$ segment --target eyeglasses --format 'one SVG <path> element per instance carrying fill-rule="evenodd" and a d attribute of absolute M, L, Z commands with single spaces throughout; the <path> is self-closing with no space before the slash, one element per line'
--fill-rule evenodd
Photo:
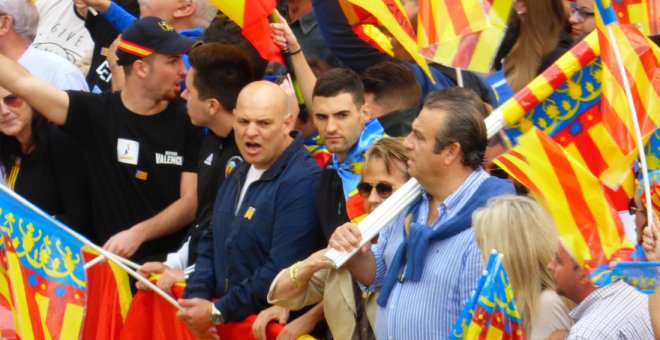
<path fill-rule="evenodd" d="M 378 196 L 384 199 L 388 198 L 392 194 L 393 190 L 393 186 L 389 184 L 385 183 L 378 183 L 374 185 L 365 182 L 361 182 L 357 187 L 359 193 L 362 197 L 367 198 L 369 197 L 374 187 L 375 188 Z"/>
<path fill-rule="evenodd" d="M 23 103 L 23 99 L 20 98 L 15 95 L 9 95 L 2 98 L 2 101 L 6 106 L 14 108 L 20 107 Z"/>
<path fill-rule="evenodd" d="M 594 12 L 590 12 L 587 8 L 584 7 L 578 8 L 576 3 L 571 3 L 570 6 L 569 10 L 569 14 L 571 17 L 577 13 L 576 18 L 579 23 L 582 23 L 586 21 L 588 17 L 591 17 L 595 15 Z"/>

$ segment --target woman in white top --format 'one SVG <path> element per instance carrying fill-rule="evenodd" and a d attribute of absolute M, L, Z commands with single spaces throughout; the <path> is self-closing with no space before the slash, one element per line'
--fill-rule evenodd
<path fill-rule="evenodd" d="M 546 266 L 554 257 L 558 241 L 558 234 L 550 217 L 539 204 L 530 198 L 518 196 L 502 196 L 489 201 L 485 207 L 478 210 L 473 214 L 473 225 L 477 242 L 486 261 L 491 249 L 495 249 L 504 255 L 503 264 L 508 274 L 515 296 L 525 333 L 528 339 L 546 339 L 556 331 L 568 330 L 572 324 L 567 307 L 554 289 L 553 275 Z"/>

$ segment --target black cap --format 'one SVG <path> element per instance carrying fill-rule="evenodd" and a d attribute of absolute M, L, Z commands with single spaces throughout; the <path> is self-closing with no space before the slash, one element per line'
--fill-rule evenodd
<path fill-rule="evenodd" d="M 184 37 L 175 31 L 173 27 L 161 19 L 156 17 L 151 16 L 141 18 L 123 31 L 119 39 L 117 50 L 118 64 L 122 66 L 130 65 L 135 61 L 146 57 L 154 53 L 169 55 L 177 55 L 186 53 L 197 44 L 201 42 Z"/>

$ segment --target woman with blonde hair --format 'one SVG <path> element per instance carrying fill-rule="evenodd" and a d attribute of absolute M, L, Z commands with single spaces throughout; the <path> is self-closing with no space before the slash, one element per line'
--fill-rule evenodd
<path fill-rule="evenodd" d="M 546 265 L 554 258 L 559 237 L 550 217 L 539 204 L 530 198 L 519 196 L 500 196 L 488 202 L 486 206 L 476 211 L 472 217 L 476 240 L 486 261 L 492 248 L 505 255 L 502 262 L 508 274 L 516 299 L 516 304 L 520 313 L 524 330 L 528 339 L 546 339 L 554 332 L 569 329 L 572 323 L 565 305 L 554 289 L 553 275 Z"/>

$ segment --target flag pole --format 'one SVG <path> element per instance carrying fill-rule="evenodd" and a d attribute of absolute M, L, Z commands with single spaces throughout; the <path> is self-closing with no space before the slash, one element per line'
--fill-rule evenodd
<path fill-rule="evenodd" d="M 170 296 L 147 279 L 137 273 L 122 262 L 116 255 L 109 252 L 88 240 L 83 236 L 72 230 L 61 222 L 53 218 L 24 198 L 9 189 L 3 185 L 0 185 L 0 189 L 10 196 L 29 208 L 34 212 L 40 215 L 50 221 L 86 246 L 96 251 L 107 258 L 108 260 L 112 261 L 132 276 L 137 280 L 143 283 L 152 290 L 178 309 L 183 311 L 183 309 L 174 298 Z"/>
<path fill-rule="evenodd" d="M 641 130 L 636 109 L 632 95 L 631 88 L 625 69 L 619 48 L 616 42 L 612 28 L 613 21 L 605 25 L 610 43 L 616 59 L 617 65 L 623 84 L 623 88 L 625 92 L 634 128 L 636 144 L 638 149 L 641 167 L 643 184 L 645 193 L 647 220 L 649 224 L 653 221 L 653 215 L 650 186 L 650 182 L 648 174 L 648 169 Z M 597 0 L 599 7 L 603 6 L 601 0 Z M 611 7 L 603 10 L 606 11 L 612 11 Z"/>

